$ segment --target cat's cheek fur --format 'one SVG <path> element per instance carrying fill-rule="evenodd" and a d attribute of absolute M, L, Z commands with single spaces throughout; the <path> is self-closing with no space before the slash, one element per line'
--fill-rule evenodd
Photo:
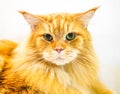
<path fill-rule="evenodd" d="M 64 51 L 60 53 L 58 53 L 54 51 L 50 53 L 48 52 L 44 52 L 43 54 L 43 58 L 53 64 L 58 65 L 64 65 L 69 63 L 76 59 L 78 52 L 79 51 L 76 50 L 72 51 L 72 52 L 68 54 L 69 53 L 65 53 L 65 51 Z"/>

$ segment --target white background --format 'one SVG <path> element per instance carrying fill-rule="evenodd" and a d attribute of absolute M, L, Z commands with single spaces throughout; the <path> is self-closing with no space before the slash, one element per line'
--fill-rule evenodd
<path fill-rule="evenodd" d="M 89 25 L 89 30 L 91 33 L 93 37 L 93 42 L 95 49 L 100 61 L 100 75 L 103 82 L 104 83 L 110 88 L 114 90 L 119 94 L 120 94 L 120 41 L 120 1 L 118 0 L 0 0 L 0 39 L 8 39 L 13 40 L 17 42 L 21 42 L 24 38 L 30 31 L 30 29 L 28 25 L 23 18 L 18 12 L 18 10 L 24 10 L 31 13 L 36 14 L 40 14 L 64 12 L 69 12 L 74 13 L 79 12 L 79 13 L 87 10 L 96 6 L 100 6 L 100 7 L 94 16 Z"/>

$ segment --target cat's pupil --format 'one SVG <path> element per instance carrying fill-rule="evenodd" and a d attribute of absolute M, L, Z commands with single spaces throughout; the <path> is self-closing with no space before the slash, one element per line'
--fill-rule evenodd
<path fill-rule="evenodd" d="M 49 34 L 44 34 L 43 36 L 45 40 L 50 41 L 54 40 L 53 39 L 53 37 Z"/>
<path fill-rule="evenodd" d="M 73 40 L 76 36 L 76 34 L 72 32 L 73 33 L 68 33 L 66 36 L 66 40 L 71 41 L 69 40 Z"/>

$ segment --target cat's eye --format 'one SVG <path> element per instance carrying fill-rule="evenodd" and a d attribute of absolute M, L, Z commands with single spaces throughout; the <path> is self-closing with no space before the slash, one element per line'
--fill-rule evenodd
<path fill-rule="evenodd" d="M 45 40 L 50 41 L 54 40 L 53 39 L 52 35 L 48 34 L 44 34 L 43 36 Z"/>
<path fill-rule="evenodd" d="M 66 40 L 70 41 L 74 39 L 75 39 L 76 35 L 76 33 L 72 32 L 70 34 L 69 32 L 66 36 Z"/>

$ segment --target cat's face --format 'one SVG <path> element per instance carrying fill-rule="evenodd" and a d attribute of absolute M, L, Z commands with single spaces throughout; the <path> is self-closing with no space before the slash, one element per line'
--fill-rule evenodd
<path fill-rule="evenodd" d="M 83 40 L 82 35 L 75 30 L 75 28 L 73 29 L 74 26 L 72 25 L 75 23 L 71 23 L 64 20 L 62 18 L 60 19 L 58 18 L 57 20 L 57 17 L 55 21 L 55 19 L 53 20 L 54 22 L 47 23 L 45 27 L 43 28 L 46 29 L 41 32 L 41 30 L 37 31 L 39 32 L 36 42 L 36 46 L 39 48 L 41 46 L 43 46 L 42 53 L 44 59 L 53 63 L 57 65 L 62 65 L 68 63 L 76 58 L 79 51 L 78 51 L 77 47 L 81 48 L 80 47 L 82 46 Z M 61 23 L 62 21 L 63 20 L 63 23 Z"/>
<path fill-rule="evenodd" d="M 87 25 L 89 20 L 93 15 L 96 9 L 95 7 L 94 9 L 93 9 L 81 14 L 55 14 L 44 16 L 37 16 L 29 14 L 30 13 L 22 12 L 22 13 L 26 19 L 29 24 L 31 25 L 32 31 L 31 37 L 29 41 L 33 46 L 34 48 L 32 49 L 36 49 L 42 56 L 45 60 L 56 65 L 63 65 L 71 62 L 77 58 L 81 52 L 82 49 L 84 48 L 85 42 L 90 36 L 87 35 L 89 35 L 86 28 Z"/>

